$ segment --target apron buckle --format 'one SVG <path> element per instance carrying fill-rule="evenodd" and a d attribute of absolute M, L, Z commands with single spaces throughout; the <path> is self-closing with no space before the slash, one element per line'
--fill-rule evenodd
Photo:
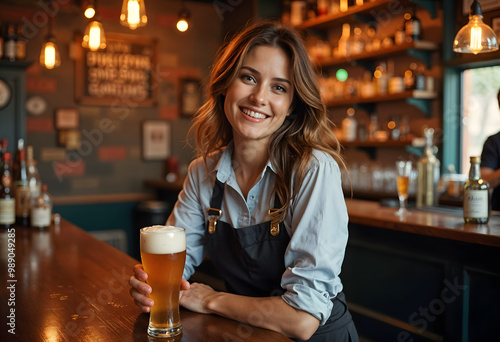
<path fill-rule="evenodd" d="M 221 217 L 222 213 L 222 210 L 213 208 L 208 208 L 207 211 L 208 215 L 209 225 L 208 230 L 209 234 L 214 234 L 216 228 L 217 220 Z"/>
<path fill-rule="evenodd" d="M 274 220 L 272 220 L 270 226 L 270 232 L 272 236 L 277 236 L 279 233 L 279 222 Z M 270 215 L 278 210 L 279 209 L 269 209 L 268 213 L 270 214 Z"/>

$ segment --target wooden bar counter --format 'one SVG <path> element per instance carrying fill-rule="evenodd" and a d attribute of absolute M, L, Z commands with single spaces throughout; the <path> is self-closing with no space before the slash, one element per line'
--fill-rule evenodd
<path fill-rule="evenodd" d="M 418 209 L 414 208 L 409 208 L 409 215 L 402 217 L 395 215 L 397 208 L 382 206 L 378 202 L 352 199 L 347 199 L 346 203 L 348 210 L 350 223 L 354 224 L 370 226 L 427 236 L 442 238 L 483 245 L 496 247 L 500 247 L 500 212 L 493 212 L 488 224 L 471 224 L 465 223 L 462 214 L 462 208 L 442 207 L 434 207 Z"/>
<path fill-rule="evenodd" d="M 0 341 L 146 341 L 153 340 L 147 336 L 148 315 L 140 312 L 129 295 L 128 279 L 137 260 L 98 240 L 83 230 L 62 219 L 61 225 L 54 225 L 46 230 L 18 227 L 0 232 L 1 260 L 0 270 L 3 281 L 0 292 L 0 312 L 1 318 Z M 184 330 L 181 337 L 165 341 L 292 341 L 278 333 L 250 326 L 214 315 L 197 314 L 186 310 L 181 310 L 181 318 Z"/>
<path fill-rule="evenodd" d="M 410 208 L 409 215 L 401 218 L 395 214 L 397 208 L 383 206 L 376 202 L 346 199 L 349 216 L 349 239 L 341 275 L 347 299 L 360 335 L 371 341 L 452 341 L 457 342 L 500 341 L 500 231 L 500 217 L 494 212 L 487 225 L 465 224 L 461 208 Z"/>

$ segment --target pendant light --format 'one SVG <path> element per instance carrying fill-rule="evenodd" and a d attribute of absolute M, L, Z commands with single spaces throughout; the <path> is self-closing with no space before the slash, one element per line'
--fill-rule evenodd
<path fill-rule="evenodd" d="M 89 0 L 85 9 L 84 14 L 86 18 L 90 19 L 94 17 L 95 13 L 95 1 L 93 0 Z"/>
<path fill-rule="evenodd" d="M 127 26 L 134 31 L 137 27 L 143 26 L 147 24 L 147 19 L 145 7 L 144 0 L 123 0 L 122 8 L 120 18 L 120 23 L 125 26 Z"/>
<path fill-rule="evenodd" d="M 479 1 L 475 0 L 471 5 L 468 24 L 461 28 L 454 39 L 453 48 L 454 51 L 460 53 L 472 53 L 474 54 L 492 52 L 498 50 L 499 48 L 496 35 L 492 28 L 485 24 L 483 20 L 482 10 Z"/>
<path fill-rule="evenodd" d="M 178 15 L 178 20 L 176 26 L 177 29 L 181 32 L 186 32 L 189 27 L 189 22 L 188 22 L 190 18 L 190 13 L 188 9 L 184 7 L 184 4 L 183 7 L 180 11 Z"/>
<path fill-rule="evenodd" d="M 106 40 L 102 24 L 99 20 L 95 19 L 91 21 L 86 27 L 82 43 L 82 46 L 91 50 L 92 51 L 96 51 L 100 49 L 104 49 L 106 46 Z"/>
<path fill-rule="evenodd" d="M 106 40 L 102 23 L 100 21 L 97 15 L 94 15 L 93 19 L 90 21 L 86 27 L 82 43 L 82 46 L 92 51 L 96 51 L 100 49 L 104 49 L 106 46 Z M 94 2 L 95 8 L 96 12 L 97 10 L 96 1 Z"/>
<path fill-rule="evenodd" d="M 42 46 L 39 61 L 42 66 L 48 69 L 52 69 L 59 66 L 61 62 L 60 60 L 60 56 L 58 48 L 56 44 L 55 36 L 53 35 L 52 30 L 53 17 L 52 16 L 49 18 L 48 27 L 49 31 Z M 49 6 L 51 6 L 51 1 L 49 1 Z"/>

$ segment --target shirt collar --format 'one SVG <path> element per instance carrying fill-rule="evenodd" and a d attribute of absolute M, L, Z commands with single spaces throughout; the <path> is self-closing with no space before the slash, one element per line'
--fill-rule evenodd
<path fill-rule="evenodd" d="M 234 148 L 234 143 L 232 140 L 225 148 L 220 159 L 219 160 L 213 172 L 217 172 L 217 179 L 224 184 L 227 180 L 234 172 L 232 168 L 232 163 L 231 159 Z M 263 173 L 264 174 L 268 169 L 276 174 L 276 172 L 270 160 L 268 160 L 266 167 Z"/>

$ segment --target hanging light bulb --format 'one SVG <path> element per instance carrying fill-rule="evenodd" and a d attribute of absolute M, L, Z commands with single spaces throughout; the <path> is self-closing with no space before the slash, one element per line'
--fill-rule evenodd
<path fill-rule="evenodd" d="M 106 46 L 106 40 L 102 24 L 99 20 L 92 20 L 86 27 L 82 43 L 82 46 L 91 50 L 92 51 L 96 51 L 99 49 L 104 49 Z"/>
<path fill-rule="evenodd" d="M 55 36 L 52 33 L 52 17 L 51 17 L 48 24 L 49 26 L 49 30 L 44 42 L 42 45 L 39 61 L 42 66 L 48 69 L 52 69 L 59 66 L 61 62 L 60 60 L 60 56 L 58 48 L 56 44 Z"/>
<path fill-rule="evenodd" d="M 474 0 L 471 6 L 468 24 L 461 28 L 454 39 L 453 48 L 454 51 L 460 53 L 471 53 L 475 54 L 482 53 L 497 51 L 499 48 L 496 35 L 492 28 L 485 24 L 483 20 L 482 10 L 479 1 Z"/>
<path fill-rule="evenodd" d="M 190 17 L 190 12 L 185 8 L 184 8 L 179 12 L 179 16 L 178 21 L 176 25 L 177 29 L 181 32 L 186 32 L 189 26 L 189 25 L 188 21 Z"/>
<path fill-rule="evenodd" d="M 48 69 L 52 69 L 60 65 L 60 56 L 57 45 L 56 45 L 54 36 L 47 36 L 46 40 L 42 46 L 42 50 L 40 56 L 40 64 Z"/>
<path fill-rule="evenodd" d="M 143 26 L 147 24 L 147 19 L 145 7 L 144 0 L 123 0 L 122 8 L 120 18 L 120 23 L 125 26 L 127 26 L 134 31 L 137 27 Z"/>
<path fill-rule="evenodd" d="M 93 0 L 89 0 L 86 8 L 84 12 L 85 17 L 89 19 L 93 18 L 95 14 L 95 1 Z"/>

